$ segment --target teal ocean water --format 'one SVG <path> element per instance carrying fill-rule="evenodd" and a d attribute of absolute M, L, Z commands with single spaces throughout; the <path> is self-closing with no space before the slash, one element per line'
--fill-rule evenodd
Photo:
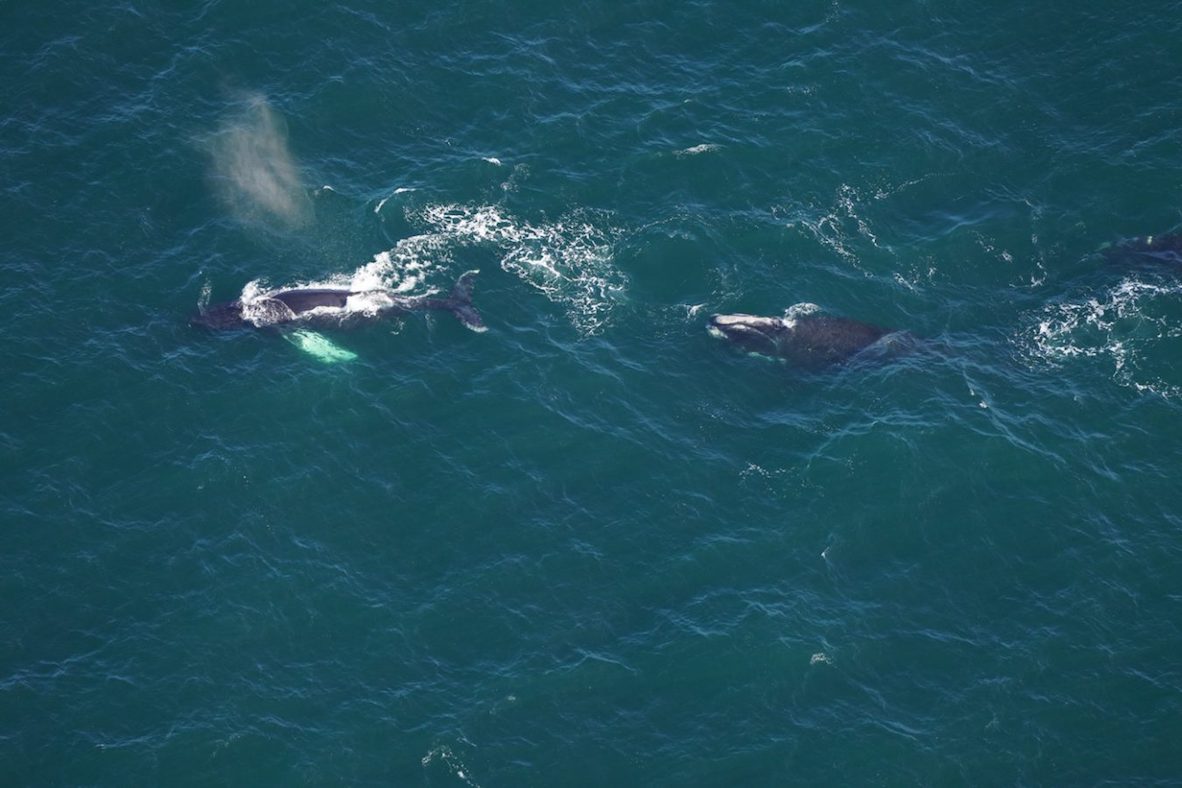
<path fill-rule="evenodd" d="M 0 761 L 5 785 L 1182 785 L 1182 265 L 1175 259 L 1106 260 L 1101 246 L 1182 226 L 1182 4 L 767 2 L 404 3 L 4 2 L 0 5 Z M 416 313 L 334 332 L 202 331 L 187 322 L 200 306 L 303 283 L 442 295 L 469 269 L 487 332 L 471 332 L 445 312 Z M 910 332 L 919 347 L 902 357 L 807 371 L 737 353 L 705 332 L 711 313 L 796 314 L 813 310 Z"/>

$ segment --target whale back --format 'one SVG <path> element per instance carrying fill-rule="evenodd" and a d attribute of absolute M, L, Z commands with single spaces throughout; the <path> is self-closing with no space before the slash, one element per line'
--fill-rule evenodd
<path fill-rule="evenodd" d="M 190 319 L 190 324 L 198 327 L 215 330 L 221 330 L 245 326 L 246 322 L 244 318 L 242 305 L 240 301 L 235 300 L 230 302 L 223 302 L 201 307 L 197 314 L 193 315 Z"/>
<path fill-rule="evenodd" d="M 328 308 L 343 309 L 351 295 L 356 295 L 352 291 L 341 289 L 316 288 L 286 290 L 269 295 L 268 298 L 282 302 L 296 315 L 319 308 Z"/>
<path fill-rule="evenodd" d="M 882 327 L 848 318 L 822 315 L 811 315 L 788 322 L 787 329 L 779 337 L 777 343 L 779 355 L 802 366 L 811 367 L 822 367 L 844 362 L 891 332 Z"/>
<path fill-rule="evenodd" d="M 1122 263 L 1159 262 L 1175 264 L 1182 264 L 1182 234 L 1172 233 L 1170 234 L 1143 236 L 1126 239 L 1113 244 L 1106 244 L 1098 251 L 1110 263 Z"/>
<path fill-rule="evenodd" d="M 721 314 L 712 316 L 707 327 L 710 334 L 727 341 L 747 353 L 785 360 L 795 366 L 807 369 L 820 369 L 845 362 L 896 331 L 849 318 L 814 314 L 795 317 L 766 317 L 743 314 Z"/>

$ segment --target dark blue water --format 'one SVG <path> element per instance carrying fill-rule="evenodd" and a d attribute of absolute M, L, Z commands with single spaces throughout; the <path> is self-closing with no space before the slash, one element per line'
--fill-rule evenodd
<path fill-rule="evenodd" d="M 1099 254 L 1101 246 L 1182 226 L 1182 4 L 759 3 L 265 3 L 36 4 L 0 1 L 0 481 L 0 783 L 15 785 L 1045 785 L 1182 783 L 1182 584 L 1182 267 L 1176 259 Z M 468 269 L 488 332 L 470 332 L 444 311 L 403 315 L 342 330 L 206 332 L 187 324 L 199 306 L 304 284 L 443 296 Z M 910 333 L 912 352 L 814 370 L 743 355 L 706 334 L 714 312 L 839 315 Z"/>

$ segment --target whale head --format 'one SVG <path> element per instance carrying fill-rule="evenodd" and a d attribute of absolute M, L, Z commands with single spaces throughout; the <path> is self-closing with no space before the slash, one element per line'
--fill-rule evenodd
<path fill-rule="evenodd" d="M 785 318 L 759 316 L 744 314 L 716 314 L 711 316 L 707 325 L 707 332 L 716 338 L 723 339 L 746 352 L 767 356 L 775 356 L 779 354 L 781 340 L 792 331 L 791 324 Z"/>
<path fill-rule="evenodd" d="M 190 325 L 213 330 L 222 330 L 242 327 L 248 325 L 243 316 L 243 308 L 240 301 L 233 301 L 214 304 L 204 308 L 190 318 Z"/>

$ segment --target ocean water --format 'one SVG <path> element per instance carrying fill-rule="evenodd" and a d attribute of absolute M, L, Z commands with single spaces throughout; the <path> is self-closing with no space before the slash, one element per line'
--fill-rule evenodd
<path fill-rule="evenodd" d="M 1182 4 L 767 2 L 416 3 L 6 2 L 0 5 L 0 775 L 3 785 L 1182 785 L 1182 341 L 1182 263 L 1107 260 L 1100 246 L 1182 226 Z M 310 334 L 199 331 L 187 322 L 199 306 L 305 283 L 442 295 L 470 269 L 484 334 L 436 311 Z M 920 348 L 898 359 L 805 371 L 735 353 L 704 331 L 712 312 L 782 313 L 815 309 L 913 333 Z"/>

